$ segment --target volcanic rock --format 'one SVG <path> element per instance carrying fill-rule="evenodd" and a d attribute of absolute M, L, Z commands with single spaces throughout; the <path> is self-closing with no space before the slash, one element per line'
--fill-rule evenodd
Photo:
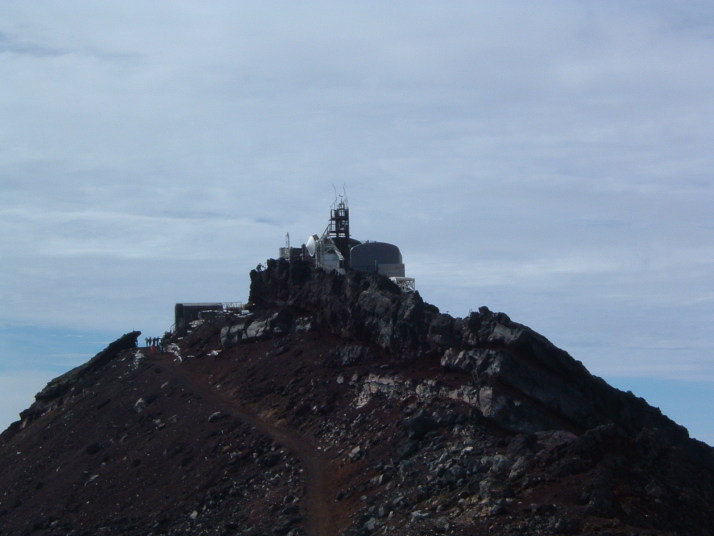
<path fill-rule="evenodd" d="M 360 534 L 421 535 L 525 534 L 714 535 L 714 452 L 709 446 L 689 438 L 686 430 L 634 395 L 614 389 L 536 332 L 484 307 L 464 318 L 452 318 L 381 276 L 352 272 L 339 276 L 299 262 L 269 261 L 265 270 L 251 272 L 250 313 L 217 315 L 165 337 L 166 354 L 136 347 L 138 331 L 123 336 L 85 364 L 50 382 L 0 439 L 0 535 L 282 535 L 351 536 Z"/>

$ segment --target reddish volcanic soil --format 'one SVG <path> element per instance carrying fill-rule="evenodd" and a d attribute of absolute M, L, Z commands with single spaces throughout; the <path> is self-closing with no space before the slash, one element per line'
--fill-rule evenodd
<path fill-rule="evenodd" d="M 239 535 L 249 536 L 488 535 L 714 535 L 714 457 L 710 448 L 685 438 L 681 429 L 631 395 L 616 392 L 581 369 L 564 353 L 501 316 L 486 311 L 469 319 L 478 330 L 423 310 L 418 300 L 352 280 L 354 301 L 345 306 L 345 293 L 326 298 L 325 289 L 339 289 L 346 281 L 310 272 L 303 276 L 322 285 L 318 300 L 327 300 L 325 312 L 271 305 L 269 298 L 254 308 L 250 321 L 273 331 L 221 345 L 221 329 L 238 325 L 247 333 L 245 316 L 219 316 L 166 339 L 167 353 L 133 347 L 138 334 L 127 334 L 83 366 L 51 382 L 20 420 L 0 435 L 0 536 L 120 536 Z M 585 387 L 606 396 L 594 417 L 586 413 L 575 423 L 569 400 L 588 408 L 588 396 L 578 398 L 570 383 L 542 382 L 548 373 L 574 369 Z M 461 347 L 482 353 L 482 376 L 463 367 Z M 487 414 L 495 392 L 508 394 L 514 411 Z M 388 329 L 405 340 L 396 357 L 390 350 L 396 338 L 377 345 L 372 334 Z M 301 292 L 301 305 L 313 303 L 305 286 L 278 292 L 276 302 Z M 364 303 L 380 311 L 388 305 L 417 319 L 379 313 L 372 318 Z M 454 340 L 459 353 L 427 345 L 426 330 L 433 341 Z M 506 332 L 524 335 L 499 344 L 491 335 Z M 601 422 L 610 410 L 620 422 Z M 541 382 L 537 391 L 524 370 Z M 541 426 L 542 422 L 567 424 L 561 428 Z M 394 319 L 393 326 L 378 323 L 381 317 Z M 271 319 L 292 319 L 270 328 Z M 451 366 L 444 366 L 443 356 L 451 356 Z"/>

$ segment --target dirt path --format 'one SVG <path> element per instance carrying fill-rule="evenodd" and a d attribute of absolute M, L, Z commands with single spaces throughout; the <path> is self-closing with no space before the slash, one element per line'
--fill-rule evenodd
<path fill-rule="evenodd" d="M 329 460 L 325 454 L 318 450 L 313 441 L 300 435 L 295 431 L 270 422 L 248 407 L 222 393 L 211 388 L 209 384 L 200 381 L 180 364 L 170 360 L 175 356 L 168 354 L 154 357 L 158 366 L 185 388 L 214 405 L 217 409 L 255 427 L 259 431 L 267 435 L 298 457 L 306 472 L 306 495 L 305 499 L 306 529 L 310 536 L 337 536 L 339 529 L 335 514 L 335 498 L 338 490 L 337 482 L 332 478 L 333 472 Z"/>

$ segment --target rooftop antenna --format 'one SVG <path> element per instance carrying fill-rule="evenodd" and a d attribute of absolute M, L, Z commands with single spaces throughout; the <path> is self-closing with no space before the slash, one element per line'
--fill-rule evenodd
<path fill-rule="evenodd" d="M 290 242 L 289 231 L 285 236 L 285 247 L 279 248 L 280 258 L 290 261 L 292 260 L 292 254 L 290 246 Z"/>
<path fill-rule="evenodd" d="M 345 263 L 345 267 L 349 267 L 350 251 L 349 209 L 344 196 L 337 196 L 336 189 L 333 183 L 333 188 L 335 191 L 335 200 L 330 212 L 330 220 L 326 234 L 332 240 L 344 259 Z"/>

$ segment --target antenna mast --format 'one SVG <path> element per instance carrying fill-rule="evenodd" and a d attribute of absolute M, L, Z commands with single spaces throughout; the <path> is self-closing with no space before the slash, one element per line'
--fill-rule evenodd
<path fill-rule="evenodd" d="M 346 200 L 343 196 L 336 197 L 335 203 L 331 210 L 331 214 L 328 229 L 328 235 L 332 240 L 342 255 L 345 261 L 345 268 L 349 267 L 350 263 L 350 241 L 349 218 L 349 209 L 347 205 Z"/>

